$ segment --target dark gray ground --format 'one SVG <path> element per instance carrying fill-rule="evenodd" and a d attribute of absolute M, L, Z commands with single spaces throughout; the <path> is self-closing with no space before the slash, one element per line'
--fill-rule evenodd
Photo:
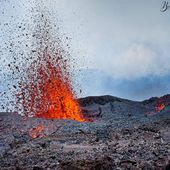
<path fill-rule="evenodd" d="M 147 170 L 166 170 L 170 169 L 170 107 L 169 109 L 170 96 L 168 95 L 161 98 L 154 98 L 141 102 L 135 102 L 110 96 L 94 97 L 79 99 L 84 115 L 93 122 L 80 123 L 75 121 L 67 120 L 47 120 L 35 118 L 30 118 L 26 119 L 18 114 L 12 113 L 0 113 L 0 169 L 5 170 L 44 170 L 48 169 L 51 170 L 55 169 L 66 170 L 111 170 L 132 169 L 136 170 L 140 169 Z M 166 103 L 167 107 L 161 112 L 156 112 L 155 107 L 160 101 Z M 43 127 L 43 131 L 35 133 L 38 127 Z M 31 138 L 33 134 L 38 138 Z"/>

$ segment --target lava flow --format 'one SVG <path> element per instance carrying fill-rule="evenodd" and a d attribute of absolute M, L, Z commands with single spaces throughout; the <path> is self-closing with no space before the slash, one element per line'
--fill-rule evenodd
<path fill-rule="evenodd" d="M 40 137 L 38 138 L 45 137 L 45 133 L 46 127 L 45 129 L 44 125 L 39 125 L 38 127 L 34 128 L 33 128 L 29 131 L 29 135 L 33 138 L 37 138 Z"/>
<path fill-rule="evenodd" d="M 156 112 L 160 112 L 165 109 L 166 106 L 163 102 L 161 105 L 160 103 L 157 107 L 156 105 Z"/>
<path fill-rule="evenodd" d="M 167 95 L 160 97 L 156 105 L 156 112 L 160 112 L 169 108 L 170 106 L 170 95 Z"/>

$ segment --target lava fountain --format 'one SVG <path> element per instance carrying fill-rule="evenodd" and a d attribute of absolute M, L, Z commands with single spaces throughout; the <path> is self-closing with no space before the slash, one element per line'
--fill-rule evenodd
<path fill-rule="evenodd" d="M 60 42 L 57 37 L 57 41 L 51 40 L 51 36 L 49 34 L 50 27 L 47 23 L 47 19 L 44 19 L 44 15 L 41 15 L 41 21 L 37 28 L 38 28 L 36 32 L 34 37 L 36 38 L 36 43 L 38 43 L 36 50 L 33 50 L 34 54 L 36 53 L 37 56 L 35 60 L 33 60 L 27 69 L 24 69 L 24 74 L 27 76 L 24 76 L 19 84 L 20 91 L 17 95 L 17 109 L 20 109 L 25 116 L 30 117 L 36 117 L 50 119 L 70 119 L 82 122 L 85 121 L 82 114 L 78 103 L 76 99 L 76 94 L 72 86 L 70 69 L 70 60 L 69 55 L 67 56 L 63 55 L 64 51 L 60 45 Z"/>
<path fill-rule="evenodd" d="M 81 110 L 78 103 L 75 99 L 76 96 L 71 84 L 69 71 L 68 73 L 67 69 L 67 60 L 60 56 L 56 56 L 55 60 L 52 56 L 45 51 L 42 58 L 40 61 L 32 63 L 30 67 L 26 71 L 29 75 L 28 83 L 23 82 L 21 88 L 21 93 L 17 95 L 20 100 L 20 104 L 22 105 L 23 111 L 25 116 L 30 116 L 42 118 L 53 119 L 69 119 L 76 120 L 81 122 L 85 121 L 81 113 Z"/>

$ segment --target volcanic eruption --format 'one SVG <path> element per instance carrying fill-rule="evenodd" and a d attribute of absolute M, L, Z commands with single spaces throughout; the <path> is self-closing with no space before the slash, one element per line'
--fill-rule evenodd
<path fill-rule="evenodd" d="M 52 32 L 52 28 L 48 19 L 43 13 L 38 13 L 38 21 L 36 20 L 37 25 L 33 37 L 34 37 L 33 42 L 35 49 L 31 51 L 37 56 L 31 63 L 27 69 L 23 69 L 25 75 L 19 83 L 20 91 L 17 95 L 17 109 L 19 109 L 23 112 L 25 116 L 28 116 L 51 119 L 70 119 L 82 122 L 86 120 L 83 117 L 78 103 L 75 99 L 76 95 L 72 85 L 71 67 L 70 65 L 71 61 L 70 56 L 63 49 L 60 39 L 53 36 L 49 33 Z"/>

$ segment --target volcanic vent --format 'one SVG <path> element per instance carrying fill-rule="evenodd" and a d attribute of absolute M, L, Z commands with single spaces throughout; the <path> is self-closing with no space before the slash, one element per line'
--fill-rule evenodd
<path fill-rule="evenodd" d="M 25 116 L 29 116 L 52 119 L 69 119 L 76 120 L 82 122 L 86 120 L 83 118 L 78 102 L 74 99 L 76 98 L 76 94 L 72 86 L 71 66 L 69 65 L 72 63 L 69 55 L 64 51 L 59 38 L 55 38 L 53 34 L 49 34 L 53 32 L 49 21 L 46 16 L 40 12 L 37 16 L 36 21 L 37 25 L 33 37 L 34 37 L 33 42 L 35 49 L 31 51 L 34 53 L 35 59 L 31 63 L 27 69 L 23 69 L 25 75 L 19 83 L 20 91 L 17 95 L 17 108 L 23 112 Z"/>

